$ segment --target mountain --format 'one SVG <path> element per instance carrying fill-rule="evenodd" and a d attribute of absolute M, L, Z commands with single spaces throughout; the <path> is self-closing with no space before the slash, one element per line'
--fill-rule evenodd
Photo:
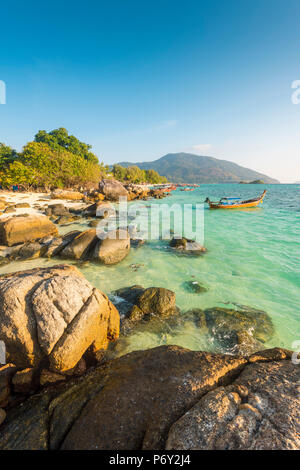
<path fill-rule="evenodd" d="M 168 154 L 152 162 L 141 162 L 139 163 L 125 162 L 118 163 L 125 167 L 136 165 L 142 169 L 154 169 L 161 175 L 167 177 L 169 181 L 180 183 L 182 182 L 189 183 L 230 183 L 249 182 L 255 180 L 262 180 L 266 183 L 278 183 L 280 182 L 263 174 L 228 161 L 206 156 L 202 156 L 186 153 L 177 153 L 173 154 Z"/>

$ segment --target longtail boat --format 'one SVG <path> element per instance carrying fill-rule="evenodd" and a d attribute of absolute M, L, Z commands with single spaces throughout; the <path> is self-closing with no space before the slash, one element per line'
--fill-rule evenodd
<path fill-rule="evenodd" d="M 264 190 L 263 194 L 256 198 L 251 199 L 247 200 L 241 200 L 241 198 L 233 197 L 230 198 L 228 197 L 221 198 L 218 202 L 213 202 L 208 198 L 204 201 L 209 204 L 211 210 L 212 209 L 234 209 L 249 208 L 256 207 L 260 204 L 262 204 L 266 193 L 266 190 Z"/>

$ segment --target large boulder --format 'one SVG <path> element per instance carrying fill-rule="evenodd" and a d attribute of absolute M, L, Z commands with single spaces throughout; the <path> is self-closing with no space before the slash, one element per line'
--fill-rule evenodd
<path fill-rule="evenodd" d="M 297 392 L 300 376 L 299 365 L 295 365 L 289 360 L 277 362 L 276 360 L 272 362 L 249 364 L 233 383 L 224 387 L 219 387 L 204 396 L 176 422 L 171 426 L 166 445 L 167 450 L 177 449 L 186 450 L 300 450 L 300 425 L 299 396 Z"/>
<path fill-rule="evenodd" d="M 123 196 L 127 197 L 128 193 L 123 184 L 116 180 L 104 179 L 99 183 L 99 190 L 105 197 L 108 200 L 114 201 L 118 201 L 119 197 Z"/>
<path fill-rule="evenodd" d="M 31 215 L 33 216 L 22 217 L 24 216 L 16 217 L 11 217 L 0 220 L 0 244 L 11 246 L 21 243 L 31 241 L 51 235 L 57 235 L 58 233 L 57 229 L 53 223 L 45 216 L 39 216 Z"/>
<path fill-rule="evenodd" d="M 23 449 L 110 450 L 215 449 L 300 449 L 299 435 L 300 425 L 298 388 L 299 378 L 299 365 L 292 364 L 290 352 L 278 349 L 271 350 L 249 357 L 236 357 L 189 350 L 174 346 L 162 346 L 146 351 L 136 351 L 90 371 L 87 375 L 28 398 L 22 405 L 8 411 L 6 420 L 0 429 L 0 449 Z"/>
<path fill-rule="evenodd" d="M 87 259 L 91 255 L 94 248 L 98 240 L 96 232 L 96 229 L 90 229 L 82 232 L 74 238 L 72 240 L 61 252 L 60 255 L 62 258 L 75 259 Z"/>
<path fill-rule="evenodd" d="M 129 254 L 130 250 L 130 237 L 128 231 L 120 229 L 115 231 L 109 232 L 107 234 L 104 238 L 99 239 L 95 247 L 93 252 L 92 259 L 93 259 L 107 265 L 115 264 L 121 261 Z"/>
<path fill-rule="evenodd" d="M 81 200 L 84 198 L 84 194 L 81 193 L 76 191 L 59 190 L 55 190 L 50 194 L 51 199 L 55 199 L 74 200 Z"/>
<path fill-rule="evenodd" d="M 74 266 L 62 265 L 49 268 L 34 269 L 11 274 L 0 278 L 0 339 L 6 343 L 7 359 L 19 368 L 34 367 L 40 364 L 43 360 L 47 359 L 53 371 L 65 371 L 73 368 L 78 362 L 86 350 L 91 346 L 96 350 L 107 347 L 109 340 L 115 339 L 119 332 L 119 313 L 106 296 L 90 284 Z"/>

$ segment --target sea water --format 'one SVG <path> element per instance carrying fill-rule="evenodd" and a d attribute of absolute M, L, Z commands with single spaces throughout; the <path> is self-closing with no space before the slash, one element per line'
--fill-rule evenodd
<path fill-rule="evenodd" d="M 102 291 L 109 295 L 116 289 L 137 284 L 146 287 L 154 286 L 167 288 L 176 292 L 176 303 L 182 312 L 194 308 L 227 307 L 236 304 L 244 305 L 267 312 L 272 319 L 275 329 L 275 335 L 265 347 L 279 346 L 292 349 L 295 342 L 300 340 L 300 185 L 253 185 L 226 184 L 222 185 L 202 185 L 193 192 L 174 191 L 171 196 L 162 200 L 149 201 L 145 204 L 191 204 L 202 203 L 207 196 L 213 201 L 225 196 L 240 197 L 244 199 L 255 197 L 267 189 L 264 204 L 257 208 L 240 210 L 210 210 L 206 208 L 204 212 L 204 242 L 208 252 L 203 256 L 184 256 L 170 249 L 167 240 L 150 240 L 138 248 L 132 248 L 130 254 L 119 264 L 107 267 L 91 262 L 77 266 L 91 283 Z M 214 350 L 213 344 L 192 321 L 185 321 L 178 327 L 162 328 L 162 332 L 144 325 L 131 333 L 121 345 L 119 353 L 123 354 L 133 350 L 148 348 L 163 344 L 174 344 L 196 350 Z M 49 266 L 57 264 L 57 260 L 38 259 L 12 263 L 0 268 L 0 274 L 41 266 Z M 198 294 L 186 290 L 186 281 L 196 281 L 208 288 L 207 292 Z M 86 229 L 87 223 L 60 228 L 65 232 L 75 228 Z"/>

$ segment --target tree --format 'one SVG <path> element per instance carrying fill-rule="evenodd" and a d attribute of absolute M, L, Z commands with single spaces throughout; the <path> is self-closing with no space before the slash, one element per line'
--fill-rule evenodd
<path fill-rule="evenodd" d="M 18 156 L 17 152 L 13 149 L 11 147 L 7 146 L 3 143 L 0 143 L 0 170 L 2 170 L 15 160 Z"/>
<path fill-rule="evenodd" d="M 35 136 L 35 142 L 48 144 L 52 149 L 57 150 L 61 147 L 70 152 L 76 155 L 79 155 L 90 161 L 94 163 L 98 163 L 98 159 L 96 155 L 91 152 L 90 153 L 91 145 L 82 142 L 73 135 L 69 135 L 68 131 L 64 128 L 60 128 L 52 130 L 48 133 L 44 130 L 40 130 Z"/>

